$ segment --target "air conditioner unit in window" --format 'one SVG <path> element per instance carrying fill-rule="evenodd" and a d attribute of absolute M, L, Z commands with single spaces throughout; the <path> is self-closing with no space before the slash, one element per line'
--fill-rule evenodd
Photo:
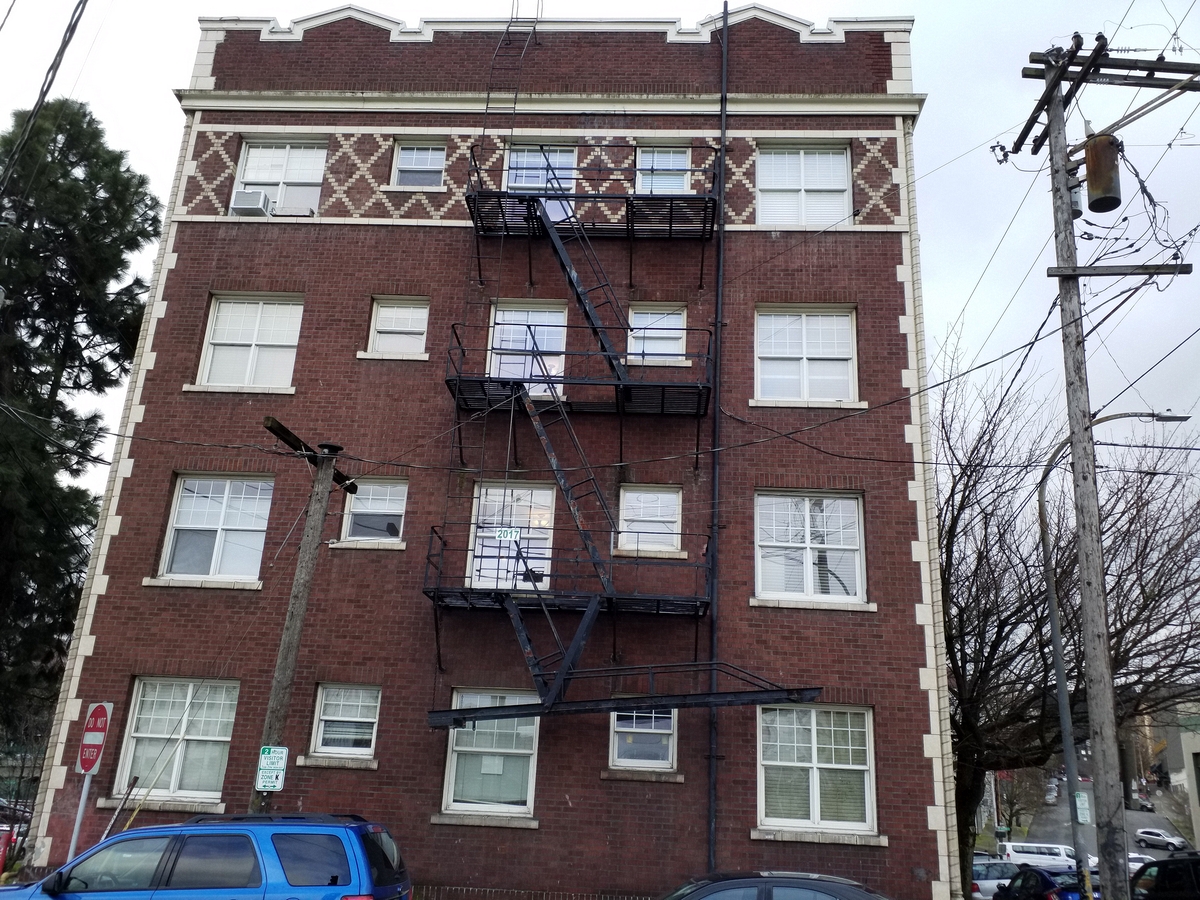
<path fill-rule="evenodd" d="M 259 190 L 235 190 L 230 210 L 230 215 L 264 217 L 270 214 L 271 200 L 265 191 Z"/>

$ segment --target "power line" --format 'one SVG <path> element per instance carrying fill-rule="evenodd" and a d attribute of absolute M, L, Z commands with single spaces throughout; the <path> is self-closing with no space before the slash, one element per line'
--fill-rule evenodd
<path fill-rule="evenodd" d="M 5 14 L 3 20 L 0 20 L 0 31 L 2 31 L 4 26 L 7 22 L 10 15 L 15 5 L 16 0 L 11 0 L 11 1 Z"/>

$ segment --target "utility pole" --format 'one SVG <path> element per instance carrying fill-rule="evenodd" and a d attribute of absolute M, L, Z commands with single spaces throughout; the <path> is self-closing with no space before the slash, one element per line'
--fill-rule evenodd
<path fill-rule="evenodd" d="M 1107 40 L 1100 34 L 1088 58 L 1078 61 L 1083 39 L 1076 33 L 1068 50 L 1056 49 L 1030 56 L 1030 62 L 1042 63 L 1043 69 L 1024 68 L 1023 77 L 1044 79 L 1044 92 L 1010 152 L 1017 153 L 1045 110 L 1048 124 L 1032 144 L 1034 154 L 1048 138 L 1057 265 L 1046 272 L 1058 280 L 1076 519 L 1086 693 L 1095 775 L 1093 783 L 1100 874 L 1107 900 L 1130 900 L 1124 816 L 1124 793 L 1121 783 L 1096 473 L 1079 280 L 1081 276 L 1189 274 L 1190 264 L 1079 267 L 1076 252 L 1071 191 L 1081 183 L 1072 179 L 1082 164 L 1070 157 L 1087 148 L 1089 205 L 1096 212 L 1108 212 L 1119 206 L 1115 130 L 1186 92 L 1200 88 L 1200 66 L 1137 60 L 1114 60 L 1106 55 Z M 1121 118 L 1082 145 L 1071 147 L 1066 136 L 1065 107 L 1088 80 L 1103 84 L 1167 88 L 1166 93 Z M 1154 79 L 1164 72 L 1188 77 L 1177 79 Z M 1077 810 L 1071 797 L 1072 818 L 1077 821 Z M 1086 856 L 1077 860 L 1077 866 L 1087 867 Z M 1070 84 L 1065 96 L 1060 85 L 1065 81 Z"/>
<path fill-rule="evenodd" d="M 317 561 L 323 528 L 328 509 L 330 494 L 336 475 L 347 489 L 355 487 L 335 467 L 336 458 L 343 448 L 334 443 L 320 443 L 318 453 L 269 416 L 263 423 L 266 428 L 298 452 L 304 452 L 317 469 L 307 506 L 306 517 L 288 606 L 276 661 L 261 740 L 262 746 L 281 746 L 291 697 L 301 637 Z M 249 806 L 249 813 L 266 813 L 270 811 L 271 792 L 252 790 Z"/>

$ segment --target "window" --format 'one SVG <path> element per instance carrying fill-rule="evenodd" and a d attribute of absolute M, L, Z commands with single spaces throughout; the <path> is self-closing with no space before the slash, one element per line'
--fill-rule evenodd
<path fill-rule="evenodd" d="M 620 532 L 618 542 L 619 549 L 638 551 L 678 551 L 681 547 L 681 488 L 638 485 L 622 485 L 620 493 Z"/>
<path fill-rule="evenodd" d="M 575 147 L 526 147 L 510 149 L 507 188 L 511 192 L 544 194 L 559 193 L 572 193 L 574 189 L 576 151 Z M 559 221 L 572 215 L 572 204 L 567 201 L 552 201 L 545 204 L 552 221 Z"/>
<path fill-rule="evenodd" d="M 637 193 L 658 194 L 678 194 L 687 193 L 689 189 L 689 150 L 645 147 L 638 150 Z"/>
<path fill-rule="evenodd" d="M 675 755 L 676 710 L 662 709 L 611 713 L 612 742 L 610 756 L 610 767 L 617 768 L 673 770 L 676 764 Z"/>
<path fill-rule="evenodd" d="M 683 307 L 630 306 L 630 328 L 628 352 L 628 363 L 637 365 L 678 364 L 686 362 L 686 312 Z"/>
<path fill-rule="evenodd" d="M 445 146 L 402 146 L 397 148 L 393 178 L 393 184 L 400 187 L 419 188 L 441 188 L 443 183 L 443 173 L 445 162 Z"/>
<path fill-rule="evenodd" d="M 536 717 L 477 721 L 460 728 L 450 728 L 448 763 L 444 801 L 444 811 L 510 815 L 532 815 L 538 722 Z M 536 695 L 514 692 L 494 693 L 455 691 L 453 708 L 462 709 L 507 706 L 536 703 Z"/>
<path fill-rule="evenodd" d="M 847 497 L 785 495 L 760 495 L 756 497 L 756 516 L 757 596 L 768 598 L 809 598 L 823 600 L 864 599 L 861 584 L 861 542 L 859 500 Z"/>
<path fill-rule="evenodd" d="M 874 807 L 871 765 L 872 755 L 869 712 L 865 710 L 791 706 L 760 708 L 759 812 L 762 825 L 818 826 L 832 830 L 869 830 L 874 828 Z"/>
<path fill-rule="evenodd" d="M 180 478 L 166 556 L 165 575 L 172 575 L 257 580 L 273 489 L 272 481 L 185 476 Z"/>
<path fill-rule="evenodd" d="M 303 145 L 271 142 L 267 143 L 249 143 L 244 147 L 238 190 L 263 190 L 272 202 L 271 211 L 278 215 L 292 214 L 309 215 L 319 206 L 326 152 L 326 146 Z"/>
<path fill-rule="evenodd" d="M 168 889 L 222 889 L 257 888 L 262 886 L 261 869 L 251 840 L 248 836 L 235 834 L 186 835 L 166 883 Z"/>
<path fill-rule="evenodd" d="M 241 387 L 285 387 L 291 384 L 303 308 L 301 303 L 288 300 L 266 300 L 240 298 L 215 300 L 210 319 L 208 338 L 201 366 L 201 384 Z"/>
<path fill-rule="evenodd" d="M 856 399 L 854 322 L 851 313 L 803 313 L 786 311 L 774 312 L 758 311 L 756 318 L 756 399 L 768 401 L 852 401 Z"/>
<path fill-rule="evenodd" d="M 489 376 L 495 378 L 526 382 L 529 393 L 535 396 L 547 396 L 562 388 L 553 385 L 553 379 L 561 379 L 564 372 L 566 333 L 566 308 L 525 307 L 504 305 L 496 307 L 490 345 Z"/>
<path fill-rule="evenodd" d="M 328 886 L 349 885 L 351 881 L 350 865 L 342 839 L 337 834 L 321 833 L 275 833 L 271 838 L 290 886 Z"/>
<path fill-rule="evenodd" d="M 428 302 L 399 299 L 380 299 L 375 299 L 370 344 L 370 351 L 375 354 L 400 358 L 417 358 L 426 359 L 426 340 L 428 313 Z"/>
<path fill-rule="evenodd" d="M 850 192 L 848 188 L 848 152 L 844 149 L 816 149 L 810 150 L 760 150 L 757 161 L 758 219 L 759 225 L 777 225 L 822 228 L 840 223 L 850 217 Z"/>
<path fill-rule="evenodd" d="M 125 742 L 118 783 L 123 791 L 134 777 L 138 778 L 137 791 L 149 791 L 149 796 L 207 800 L 220 800 L 239 690 L 237 683 L 144 678 L 137 681 L 132 704 L 133 716 Z"/>
<path fill-rule="evenodd" d="M 315 754 L 361 757 L 373 757 L 381 692 L 381 688 L 352 685 L 322 684 L 318 688 L 317 713 L 312 746 Z"/>
<path fill-rule="evenodd" d="M 470 567 L 470 583 L 472 587 L 513 589 L 547 587 L 553 537 L 554 489 L 550 487 L 483 484 L 478 487 L 473 533 Z"/>
<path fill-rule="evenodd" d="M 364 541 L 397 542 L 402 538 L 407 494 L 407 482 L 392 480 L 368 481 L 357 480 L 357 493 L 347 495 L 347 509 L 343 529 L 343 541 Z"/>
<path fill-rule="evenodd" d="M 171 838 L 165 837 L 136 838 L 117 842 L 100 850 L 71 868 L 63 890 L 68 893 L 79 893 L 125 891 L 149 891 L 162 856 Z"/>

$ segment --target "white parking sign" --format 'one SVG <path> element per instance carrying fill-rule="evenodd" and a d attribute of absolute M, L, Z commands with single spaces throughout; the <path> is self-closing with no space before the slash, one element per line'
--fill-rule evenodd
<path fill-rule="evenodd" d="M 283 790 L 288 752 L 288 747 L 281 747 L 263 746 L 260 750 L 260 754 L 254 790 L 268 792 L 275 792 Z"/>

